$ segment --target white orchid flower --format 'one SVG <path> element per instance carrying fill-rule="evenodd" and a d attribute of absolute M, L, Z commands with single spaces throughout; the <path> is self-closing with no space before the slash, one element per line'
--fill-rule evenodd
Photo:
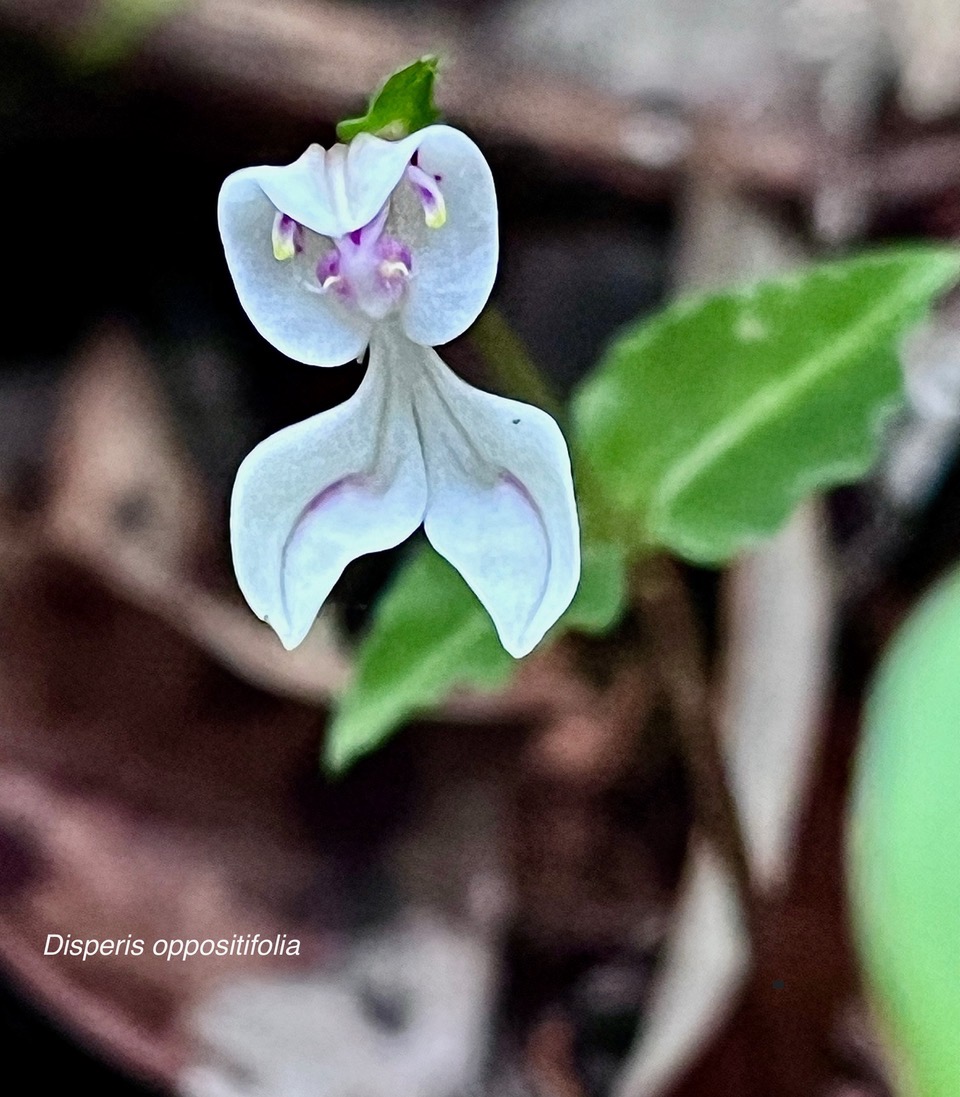
<path fill-rule="evenodd" d="M 517 658 L 531 651 L 572 600 L 580 575 L 579 531 L 567 447 L 555 421 L 538 408 L 476 390 L 450 372 L 432 348 L 464 333 L 484 307 L 494 282 L 498 253 L 496 196 L 490 171 L 478 147 L 460 131 L 434 124 L 396 142 L 365 134 L 326 150 L 314 144 L 290 166 L 247 168 L 227 177 L 219 197 L 219 222 L 227 261 L 242 305 L 261 334 L 286 356 L 314 366 L 336 366 L 369 354 L 368 370 L 356 394 L 339 406 L 279 432 L 255 447 L 238 470 L 231 506 L 231 542 L 238 583 L 252 609 L 273 627 L 288 650 L 301 643 L 345 565 L 360 555 L 396 546 L 422 525 L 431 543 L 461 574 L 490 614 L 504 647 Z"/>

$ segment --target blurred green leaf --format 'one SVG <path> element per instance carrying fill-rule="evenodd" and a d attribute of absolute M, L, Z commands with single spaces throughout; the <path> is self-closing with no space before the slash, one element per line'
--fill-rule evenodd
<path fill-rule="evenodd" d="M 886 657 L 867 705 L 863 743 L 858 761 L 850 831 L 851 907 L 862 955 L 881 1016 L 896 1046 L 893 1060 L 903 1065 L 900 1093 L 907 1097 L 957 1097 L 960 1089 L 960 759 L 960 573 L 955 573 L 911 617 Z"/>
<path fill-rule="evenodd" d="M 442 701 L 455 685 L 492 688 L 509 679 L 513 661 L 500 645 L 492 623 L 458 573 L 427 545 L 423 547 L 406 563 L 377 603 L 370 627 L 356 655 L 356 675 L 326 731 L 326 762 L 336 772 L 347 768 L 356 758 L 380 745 L 394 729 L 416 713 Z"/>
<path fill-rule="evenodd" d="M 571 605 L 549 635 L 556 636 L 569 629 L 589 634 L 603 634 L 617 624 L 624 612 L 627 602 L 627 555 L 620 545 L 588 541 L 583 544 L 581 580 Z"/>
<path fill-rule="evenodd" d="M 438 66 L 438 57 L 426 56 L 393 74 L 373 97 L 365 115 L 340 122 L 336 130 L 339 140 L 347 142 L 362 132 L 368 132 L 392 140 L 400 139 L 435 122 L 441 116 L 433 101 L 434 87 Z"/>
<path fill-rule="evenodd" d="M 97 68 L 119 63 L 140 46 L 143 40 L 155 27 L 186 5 L 187 0 L 94 0 L 69 42 L 69 51 L 75 63 L 87 68 Z"/>
<path fill-rule="evenodd" d="M 518 663 L 503 650 L 489 616 L 457 572 L 427 544 L 407 562 L 378 601 L 369 630 L 358 650 L 356 675 L 327 729 L 325 754 L 328 769 L 341 772 L 363 754 L 375 749 L 409 718 L 443 701 L 456 686 L 490 690 L 507 682 Z M 626 599 L 626 573 L 623 553 L 612 545 L 598 544 L 584 547 L 581 584 L 570 608 L 553 630 L 553 636 L 571 628 L 590 633 L 607 631 L 622 614 Z"/>
<path fill-rule="evenodd" d="M 894 341 L 960 273 L 960 251 L 919 246 L 875 253 L 794 273 L 739 290 L 683 301 L 630 329 L 618 338 L 576 396 L 574 411 L 576 448 L 623 519 L 626 542 L 636 548 L 663 546 L 697 562 L 716 564 L 776 531 L 804 494 L 862 476 L 874 460 L 881 424 L 900 399 L 902 384 Z"/>

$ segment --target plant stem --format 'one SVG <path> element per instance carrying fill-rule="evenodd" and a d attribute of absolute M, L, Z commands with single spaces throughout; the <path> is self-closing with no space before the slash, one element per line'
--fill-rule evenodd
<path fill-rule="evenodd" d="M 498 389 L 509 397 L 529 403 L 547 412 L 559 423 L 570 444 L 582 528 L 585 538 L 614 544 L 620 541 L 629 521 L 614 510 L 596 474 L 583 454 L 576 450 L 567 411 L 517 335 L 498 308 L 488 304 L 471 329 L 470 335 Z"/>
<path fill-rule="evenodd" d="M 482 356 L 499 389 L 511 397 L 534 405 L 547 412 L 564 426 L 565 412 L 562 404 L 530 356 L 522 342 L 496 306 L 488 305 L 471 328 L 470 337 Z"/>
<path fill-rule="evenodd" d="M 634 564 L 633 596 L 648 620 L 656 657 L 673 703 L 681 748 L 693 787 L 695 817 L 729 867 L 738 890 L 747 924 L 753 927 L 755 909 L 750 865 L 735 801 L 729 786 L 719 735 L 711 709 L 703 644 L 686 584 L 675 562 L 662 555 L 645 555 Z M 497 385 L 504 393 L 542 408 L 566 426 L 563 406 L 498 308 L 488 305 L 471 329 L 471 336 Z M 626 518 L 610 506 L 603 487 L 584 456 L 574 453 L 584 533 L 600 540 L 621 541 Z"/>
<path fill-rule="evenodd" d="M 642 561 L 634 571 L 633 593 L 647 620 L 653 647 L 673 706 L 679 740 L 693 788 L 693 804 L 696 821 L 713 842 L 728 866 L 738 890 L 747 926 L 754 926 L 754 899 L 751 868 L 736 803 L 728 782 L 726 765 L 709 695 L 703 647 L 688 588 L 676 564 L 665 556 L 655 556 Z"/>

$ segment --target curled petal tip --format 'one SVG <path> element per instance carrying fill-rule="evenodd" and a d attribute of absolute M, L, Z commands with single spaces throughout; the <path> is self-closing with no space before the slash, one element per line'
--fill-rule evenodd
<path fill-rule="evenodd" d="M 294 651 L 306 638 L 312 625 L 307 626 L 306 631 L 301 630 L 295 631 L 288 626 L 285 627 L 272 624 L 268 621 L 279 639 L 281 644 L 286 651 Z"/>
<path fill-rule="evenodd" d="M 257 611 L 252 602 L 252 597 L 256 597 L 255 592 L 250 597 L 244 592 L 261 621 L 270 627 L 277 637 L 285 650 L 292 651 L 302 643 L 311 626 L 301 627 L 298 631 L 280 605 L 274 611 L 265 613 Z"/>

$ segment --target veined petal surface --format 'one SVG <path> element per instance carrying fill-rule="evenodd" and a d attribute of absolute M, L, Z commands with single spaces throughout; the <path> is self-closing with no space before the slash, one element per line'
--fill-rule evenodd
<path fill-rule="evenodd" d="M 559 427 L 548 414 L 532 406 L 478 391 L 452 373 L 433 350 L 396 337 L 384 338 L 377 331 L 374 346 L 383 338 L 383 354 L 393 372 L 409 379 L 427 475 L 428 497 L 424 529 L 433 546 L 458 570 L 490 614 L 505 649 L 517 658 L 530 652 L 569 605 L 580 578 L 579 530 L 568 451 Z"/>
<path fill-rule="evenodd" d="M 290 358 L 311 365 L 327 366 L 340 365 L 360 356 L 368 343 L 371 321 L 361 313 L 342 309 L 334 298 L 320 293 L 313 271 L 316 258 L 312 253 L 281 262 L 274 257 L 272 234 L 277 209 L 263 190 L 257 175 L 262 169 L 250 168 L 232 174 L 224 183 L 220 192 L 218 218 L 226 259 L 241 303 L 252 323 L 266 340 Z"/>
<path fill-rule="evenodd" d="M 358 391 L 347 402 L 269 437 L 250 453 L 239 468 L 231 504 L 231 541 L 237 581 L 251 608 L 274 628 L 286 648 L 296 647 L 306 636 L 318 612 L 346 565 L 358 556 L 392 547 L 407 538 L 422 522 L 427 496 L 425 473 L 409 392 L 373 350 L 367 373 Z"/>

